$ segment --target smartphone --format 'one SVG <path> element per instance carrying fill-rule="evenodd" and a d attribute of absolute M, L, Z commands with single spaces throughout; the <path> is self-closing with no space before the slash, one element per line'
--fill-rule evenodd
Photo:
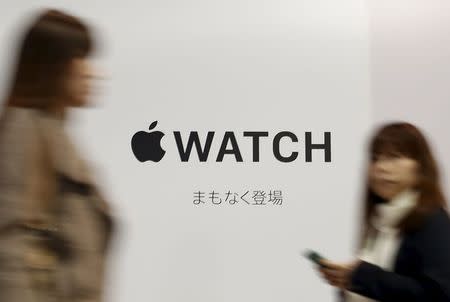
<path fill-rule="evenodd" d="M 325 260 L 326 259 L 317 252 L 312 250 L 307 250 L 304 254 L 304 256 L 317 265 L 321 266 L 325 266 L 321 263 L 321 260 Z"/>

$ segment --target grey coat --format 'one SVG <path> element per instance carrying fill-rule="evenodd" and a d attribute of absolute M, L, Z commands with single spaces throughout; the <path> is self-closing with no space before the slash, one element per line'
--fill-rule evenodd
<path fill-rule="evenodd" d="M 102 293 L 105 258 L 112 231 L 113 222 L 110 211 L 95 182 L 87 162 L 81 158 L 64 129 L 64 124 L 62 120 L 36 109 L 6 107 L 0 120 L 0 301 L 13 302 L 82 301 L 98 302 L 102 300 Z"/>

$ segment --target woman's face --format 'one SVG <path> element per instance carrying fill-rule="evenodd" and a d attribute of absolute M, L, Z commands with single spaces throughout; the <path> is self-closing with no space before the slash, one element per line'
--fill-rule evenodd
<path fill-rule="evenodd" d="M 85 58 L 76 58 L 71 61 L 68 74 L 66 80 L 65 84 L 67 96 L 68 106 L 75 107 L 82 107 L 88 105 L 89 96 L 92 90 L 92 81 L 96 76 L 93 66 L 89 59 Z"/>
<path fill-rule="evenodd" d="M 415 160 L 395 152 L 394 154 L 382 154 L 374 155 L 371 161 L 369 169 L 369 185 L 371 190 L 383 199 L 388 200 L 392 198 L 403 190 L 411 188 L 417 184 L 418 180 L 419 163 Z"/>

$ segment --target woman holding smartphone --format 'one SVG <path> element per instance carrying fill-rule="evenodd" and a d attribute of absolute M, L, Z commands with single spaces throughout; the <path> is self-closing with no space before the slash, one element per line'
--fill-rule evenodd
<path fill-rule="evenodd" d="M 450 301 L 450 220 L 446 208 L 446 202 L 440 186 L 438 169 L 434 157 L 424 136 L 416 127 L 408 123 L 399 122 L 386 125 L 378 129 L 369 145 L 370 159 L 367 178 L 367 184 L 362 224 L 361 244 L 357 260 L 343 264 L 322 259 L 319 270 L 326 281 L 341 290 L 344 301 L 353 302 L 377 301 L 384 302 L 439 302 Z"/>

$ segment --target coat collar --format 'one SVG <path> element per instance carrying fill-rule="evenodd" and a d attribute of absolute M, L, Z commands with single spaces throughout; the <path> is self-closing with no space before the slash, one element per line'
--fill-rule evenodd
<path fill-rule="evenodd" d="M 85 183 L 93 183 L 92 171 L 88 162 L 79 152 L 65 128 L 65 123 L 63 118 L 37 110 L 35 112 L 38 128 L 48 152 L 53 166 L 57 173 L 62 174 L 78 182 Z"/>
<path fill-rule="evenodd" d="M 372 220 L 372 226 L 379 231 L 385 231 L 394 230 L 398 224 L 417 204 L 419 194 L 416 190 L 408 189 L 401 192 L 387 202 L 383 203 L 377 204 L 375 208 L 375 214 Z"/>

